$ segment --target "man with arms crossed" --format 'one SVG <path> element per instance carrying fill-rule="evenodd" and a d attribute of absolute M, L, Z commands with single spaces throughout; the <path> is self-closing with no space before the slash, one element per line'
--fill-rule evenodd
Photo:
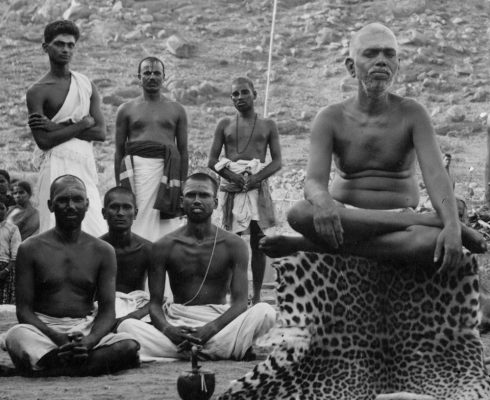
<path fill-rule="evenodd" d="M 6 346 L 13 363 L 22 374 L 36 376 L 68 375 L 73 376 L 98 375 L 136 366 L 138 362 L 138 343 L 128 335 L 109 333 L 115 321 L 114 304 L 116 265 L 114 250 L 106 243 L 81 231 L 81 224 L 88 207 L 85 186 L 81 180 L 70 174 L 55 179 L 50 190 L 49 210 L 55 214 L 56 227 L 28 239 L 20 245 L 16 264 L 17 270 L 16 288 L 17 298 L 17 316 L 20 324 L 13 327 L 7 332 Z M 93 316 L 93 302 L 98 299 L 98 312 Z"/>
<path fill-rule="evenodd" d="M 177 220 L 172 221 L 172 218 L 179 215 L 179 206 L 181 191 L 181 183 L 187 175 L 188 167 L 187 132 L 187 118 L 185 110 L 179 103 L 168 99 L 160 92 L 165 77 L 164 66 L 161 60 L 155 57 L 148 57 L 140 61 L 138 68 L 138 74 L 143 92 L 142 96 L 121 105 L 118 110 L 116 118 L 116 146 L 114 166 L 116 183 L 131 188 L 136 197 L 137 207 L 139 211 L 133 226 L 133 231 L 144 238 L 153 242 L 177 227 Z"/>
<path fill-rule="evenodd" d="M 459 223 L 456 203 L 450 180 L 443 166 L 441 155 L 428 114 L 416 100 L 400 97 L 388 91 L 399 68 L 398 45 L 394 34 L 386 27 L 376 22 L 363 28 L 354 35 L 350 44 L 350 53 L 345 63 L 349 73 L 358 80 L 359 86 L 357 95 L 343 102 L 326 107 L 319 112 L 313 124 L 310 155 L 305 186 L 305 200 L 299 203 L 289 212 L 288 221 L 303 237 L 271 237 L 262 239 L 261 247 L 269 256 L 282 256 L 300 250 L 341 252 L 360 256 L 435 264 L 443 268 L 454 268 L 462 258 L 462 243 L 472 252 L 486 252 L 486 245 L 481 235 Z M 418 207 L 419 195 L 415 172 L 415 158 L 417 157 L 430 198 L 437 213 L 421 215 L 410 212 L 393 213 L 381 210 L 408 209 Z M 336 177 L 328 189 L 332 157 L 337 167 Z"/>
<path fill-rule="evenodd" d="M 55 223 L 53 216 L 47 209 L 46 204 L 49 198 L 49 188 L 54 179 L 64 174 L 74 174 L 84 181 L 91 206 L 81 228 L 93 236 L 100 236 L 105 230 L 103 219 L 100 214 L 101 204 L 97 186 L 98 179 L 92 145 L 92 141 L 104 141 L 106 132 L 105 122 L 100 107 L 100 99 L 96 87 L 87 77 L 70 69 L 70 62 L 80 34 L 77 26 L 72 21 L 60 20 L 49 24 L 45 27 L 43 49 L 49 56 L 50 70 L 43 78 L 28 89 L 26 99 L 29 116 L 29 126 L 40 151 L 39 158 L 40 171 L 36 191 L 36 202 L 40 212 L 40 233 L 53 227 Z"/>
<path fill-rule="evenodd" d="M 265 255 L 259 248 L 259 241 L 264 235 L 262 229 L 268 228 L 275 225 L 274 210 L 267 179 L 281 168 L 281 154 L 278 131 L 273 120 L 260 118 L 254 109 L 254 101 L 257 95 L 252 82 L 247 78 L 240 77 L 232 81 L 231 98 L 237 111 L 235 118 L 224 118 L 219 122 L 214 135 L 214 139 L 210 152 L 208 166 L 220 175 L 223 179 L 221 189 L 224 194 L 222 199 L 223 217 L 223 225 L 225 229 L 241 234 L 250 231 L 250 243 L 252 255 L 251 265 L 253 282 L 253 304 L 260 302 L 261 289 L 263 281 L 266 262 Z M 268 148 L 271 156 L 271 162 L 265 165 Z M 226 157 L 218 160 L 223 147 Z"/>
<path fill-rule="evenodd" d="M 140 319 L 147 316 L 149 312 L 149 294 L 144 290 L 148 271 L 151 261 L 151 242 L 131 232 L 131 227 L 138 211 L 134 194 L 127 188 L 119 186 L 108 190 L 104 197 L 104 206 L 102 213 L 110 231 L 99 238 L 113 246 L 116 254 L 117 265 L 116 286 L 116 304 L 115 308 L 117 325 L 125 319 L 131 318 Z"/>
<path fill-rule="evenodd" d="M 167 235 L 153 245 L 154 260 L 149 275 L 151 325 L 135 319 L 127 319 L 120 324 L 118 332 L 126 332 L 135 337 L 142 345 L 140 355 L 142 361 L 173 359 L 188 359 L 192 344 L 203 345 L 202 354 L 209 359 L 242 359 L 251 354 L 251 347 L 256 338 L 264 334 L 274 325 L 275 311 L 269 304 L 259 303 L 247 310 L 247 274 L 248 254 L 246 246 L 238 236 L 220 229 L 211 222 L 212 213 L 217 206 L 217 183 L 208 174 L 198 173 L 187 178 L 183 191 L 183 209 L 187 219 L 186 225 Z M 168 273 L 175 303 L 167 303 L 162 307 L 166 271 Z M 227 293 L 231 298 L 227 305 Z"/>

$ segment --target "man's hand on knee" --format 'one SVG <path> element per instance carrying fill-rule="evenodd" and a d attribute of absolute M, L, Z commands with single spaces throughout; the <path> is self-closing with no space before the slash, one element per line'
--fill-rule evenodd
<path fill-rule="evenodd" d="M 458 224 L 454 226 L 448 226 L 443 228 L 437 239 L 434 256 L 434 263 L 442 265 L 437 272 L 445 270 L 449 271 L 457 267 L 461 260 L 462 254 L 461 230 Z"/>
<path fill-rule="evenodd" d="M 330 246 L 335 249 L 339 248 L 343 243 L 343 230 L 339 214 L 335 206 L 321 207 L 313 205 L 313 221 L 315 230 L 320 237 L 322 239 Z"/>

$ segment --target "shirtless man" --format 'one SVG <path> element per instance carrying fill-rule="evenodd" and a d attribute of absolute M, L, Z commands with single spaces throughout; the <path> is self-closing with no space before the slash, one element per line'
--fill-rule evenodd
<path fill-rule="evenodd" d="M 114 251 L 110 245 L 82 231 L 81 224 L 88 207 L 85 185 L 77 177 L 66 175 L 60 177 L 53 182 L 50 189 L 51 196 L 48 204 L 50 211 L 55 214 L 56 224 L 55 228 L 27 239 L 19 248 L 16 266 L 17 270 L 16 288 L 17 300 L 16 304 L 19 323 L 7 332 L 6 347 L 14 364 L 21 374 L 33 376 L 50 376 L 65 375 L 76 376 L 105 374 L 137 365 L 139 344 L 128 335 L 108 333 L 114 324 L 114 301 L 116 270 L 116 261 Z M 96 315 L 92 314 L 95 297 L 98 301 L 98 311 Z"/>
<path fill-rule="evenodd" d="M 208 174 L 198 173 L 190 176 L 185 182 L 182 204 L 187 220 L 186 225 L 169 234 L 154 244 L 153 251 L 154 260 L 149 275 L 151 325 L 134 319 L 123 321 L 117 331 L 131 333 L 142 345 L 140 355 L 142 361 L 169 359 L 188 359 L 191 344 L 203 345 L 202 353 L 209 359 L 242 359 L 248 355 L 255 339 L 269 330 L 275 322 L 275 311 L 269 304 L 261 303 L 247 309 L 247 276 L 248 254 L 246 246 L 238 236 L 220 229 L 211 222 L 212 213 L 217 206 L 217 183 Z M 165 275 L 167 271 L 174 296 L 174 303 L 166 303 L 162 309 Z M 229 305 L 226 295 L 230 294 Z"/>
<path fill-rule="evenodd" d="M 164 66 L 161 60 L 155 57 L 146 57 L 138 65 L 138 74 L 143 92 L 142 96 L 121 105 L 117 111 L 116 122 L 116 143 L 114 167 L 116 183 L 131 188 L 136 197 L 137 207 L 139 211 L 133 226 L 133 231 L 144 238 L 153 242 L 176 227 L 176 221 L 170 220 L 180 214 L 179 204 L 181 192 L 181 183 L 187 175 L 188 167 L 187 132 L 187 118 L 185 110 L 179 103 L 168 99 L 160 92 L 165 77 Z M 167 184 L 162 184 L 162 179 L 165 175 Z"/>
<path fill-rule="evenodd" d="M 345 62 L 348 71 L 359 83 L 357 95 L 343 102 L 329 106 L 321 110 L 313 123 L 310 154 L 305 185 L 305 200 L 299 203 L 289 212 L 288 221 L 304 237 L 266 237 L 261 243 L 261 248 L 271 256 L 282 256 L 298 250 L 329 251 L 383 259 L 392 259 L 438 265 L 442 268 L 454 268 L 461 259 L 462 243 L 472 252 L 484 252 L 486 248 L 483 238 L 476 232 L 459 223 L 456 202 L 449 177 L 444 168 L 429 116 L 425 109 L 413 99 L 399 97 L 388 91 L 399 68 L 398 45 L 394 34 L 386 27 L 376 22 L 363 28 L 353 36 L 350 46 L 350 53 Z M 415 172 L 416 156 L 419 163 L 430 198 L 438 215 L 421 215 L 410 212 L 394 213 L 381 210 L 408 209 L 418 207 L 419 195 Z M 328 188 L 332 157 L 338 171 L 329 189 Z"/>
<path fill-rule="evenodd" d="M 99 211 L 101 207 L 100 197 L 97 187 L 98 178 L 92 146 L 92 141 L 105 141 L 106 127 L 100 107 L 100 97 L 94 84 L 85 76 L 70 69 L 70 63 L 80 34 L 77 26 L 72 21 L 63 20 L 53 22 L 47 25 L 44 32 L 43 51 L 49 55 L 50 71 L 27 90 L 26 99 L 29 116 L 28 123 L 35 141 L 39 148 L 39 176 L 37 185 L 35 202 L 40 209 L 40 233 L 53 227 L 55 223 L 53 216 L 47 209 L 46 204 L 49 198 L 49 188 L 54 179 L 64 174 L 72 174 L 81 178 L 85 183 L 91 206 L 84 221 L 82 229 L 95 236 L 100 236 L 105 230 L 104 223 Z"/>
<path fill-rule="evenodd" d="M 487 118 L 487 152 L 485 166 L 485 203 L 487 210 L 490 210 L 490 114 Z"/>
<path fill-rule="evenodd" d="M 275 225 L 274 210 L 267 179 L 281 168 L 282 164 L 278 131 L 273 120 L 260 118 L 254 109 L 254 101 L 257 95 L 252 82 L 247 78 L 241 77 L 233 80 L 231 90 L 231 99 L 237 111 L 236 117 L 222 119 L 215 130 L 214 139 L 210 152 L 208 166 L 220 175 L 223 179 L 221 190 L 225 194 L 221 199 L 223 211 L 223 224 L 226 229 L 239 234 L 250 232 L 250 244 L 252 255 L 251 265 L 253 281 L 253 304 L 260 302 L 260 294 L 263 281 L 266 262 L 265 256 L 258 246 L 259 241 L 264 235 L 262 229 L 268 228 Z M 272 160 L 265 166 L 268 149 Z M 225 158 L 218 160 L 224 147 Z"/>
<path fill-rule="evenodd" d="M 146 278 L 151 261 L 151 242 L 131 232 L 131 227 L 137 214 L 135 195 L 129 189 L 119 186 L 108 190 L 104 197 L 104 207 L 101 212 L 108 225 L 109 231 L 100 238 L 113 246 L 116 253 L 117 266 L 116 285 L 116 324 L 119 324 L 122 320 L 130 318 L 141 319 L 149 314 L 149 296 L 145 289 Z"/>

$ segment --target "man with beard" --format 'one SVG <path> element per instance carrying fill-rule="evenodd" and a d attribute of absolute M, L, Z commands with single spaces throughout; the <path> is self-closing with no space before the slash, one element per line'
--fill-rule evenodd
<path fill-rule="evenodd" d="M 345 64 L 350 75 L 358 80 L 358 94 L 340 103 L 331 105 L 321 110 L 313 123 L 310 154 L 305 185 L 305 199 L 291 209 L 288 215 L 289 224 L 304 236 L 296 237 L 279 236 L 264 238 L 259 245 L 270 257 L 287 255 L 299 250 L 337 252 L 381 259 L 419 262 L 425 265 L 435 265 L 449 269 L 457 267 L 462 255 L 462 244 L 472 252 L 486 252 L 485 241 L 479 233 L 459 223 L 456 202 L 449 177 L 444 168 L 441 155 L 427 111 L 415 100 L 398 96 L 388 91 L 399 68 L 398 44 L 393 32 L 378 22 L 364 27 L 353 36 Z M 437 213 L 422 215 L 411 212 L 419 203 L 419 193 L 415 170 L 417 158 L 433 206 Z M 329 188 L 332 158 L 337 168 L 337 172 Z"/>
<path fill-rule="evenodd" d="M 114 300 L 116 273 L 116 261 L 114 251 L 110 245 L 82 231 L 81 224 L 88 207 L 85 184 L 72 174 L 58 177 L 51 185 L 48 207 L 55 215 L 56 224 L 54 228 L 26 240 L 19 248 L 17 260 L 16 301 L 18 324 L 9 330 L 5 340 L 7 349 L 14 364 L 21 374 L 32 376 L 53 376 L 62 375 L 77 376 L 105 374 L 132 367 L 138 364 L 138 343 L 128 335 L 109 333 L 115 321 Z M 93 312 L 94 299 L 98 301 L 98 313 Z"/>
<path fill-rule="evenodd" d="M 214 138 L 209 157 L 208 166 L 216 172 L 223 178 L 220 186 L 223 217 L 222 222 L 225 229 L 240 234 L 250 233 L 250 244 L 252 256 L 251 264 L 253 283 L 253 292 L 252 303 L 255 304 L 261 301 L 261 289 L 263 281 L 266 262 L 265 254 L 259 249 L 259 241 L 264 235 L 263 230 L 275 225 L 275 215 L 268 182 L 268 178 L 279 170 L 282 164 L 279 137 L 276 125 L 273 120 L 260 118 L 254 108 L 254 102 L 257 96 L 252 80 L 242 77 L 232 80 L 231 91 L 231 98 L 237 112 L 234 118 L 224 118 L 219 122 L 215 131 Z M 266 164 L 267 150 L 270 152 L 271 161 Z M 224 148 L 224 157 L 219 159 L 221 153 Z"/>
<path fill-rule="evenodd" d="M 187 132 L 187 118 L 185 110 L 182 105 L 165 97 L 161 91 L 165 76 L 163 61 L 155 57 L 146 57 L 139 62 L 138 75 L 142 90 L 142 96 L 121 105 L 118 109 L 116 119 L 115 154 L 114 167 L 116 183 L 131 189 L 135 196 L 139 212 L 133 225 L 133 232 L 152 242 L 178 227 L 178 221 L 174 218 L 180 215 L 179 205 L 181 192 L 181 183 L 187 175 L 188 167 Z"/>
<path fill-rule="evenodd" d="M 185 181 L 182 204 L 187 220 L 187 224 L 162 238 L 153 246 L 153 261 L 149 274 L 150 302 L 150 314 L 153 325 L 134 319 L 127 319 L 119 325 L 118 332 L 127 332 L 141 343 L 140 357 L 142 361 L 181 359 L 188 359 L 190 347 L 194 344 L 202 346 L 202 355 L 208 359 L 230 359 L 241 360 L 251 355 L 251 347 L 256 338 L 264 334 L 274 325 L 275 311 L 269 304 L 261 303 L 247 309 L 247 296 L 248 292 L 247 277 L 248 251 L 245 244 L 237 235 L 224 231 L 211 223 L 212 212 L 217 206 L 217 183 L 207 174 L 197 173 L 192 175 Z M 166 271 L 174 296 L 174 302 L 164 304 L 162 309 Z M 229 292 L 229 303 L 226 298 Z"/>

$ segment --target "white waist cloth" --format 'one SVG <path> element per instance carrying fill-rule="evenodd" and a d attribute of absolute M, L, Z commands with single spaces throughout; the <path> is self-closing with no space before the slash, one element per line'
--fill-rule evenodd
<path fill-rule="evenodd" d="M 258 338 L 268 332 L 275 323 L 276 313 L 273 307 L 266 303 L 259 303 L 248 309 L 232 321 L 208 341 L 203 347 L 202 354 L 207 358 L 212 360 L 225 359 L 232 359 L 239 360 L 243 358 L 246 352 Z M 119 325 L 118 332 L 124 332 L 135 338 L 140 344 L 140 358 L 141 362 L 156 361 L 173 361 L 177 359 L 189 359 L 189 352 L 178 352 L 176 345 L 154 326 L 136 319 L 129 319 L 124 321 Z M 179 326 L 199 327 L 213 321 L 223 314 L 229 307 L 229 305 L 212 305 L 186 306 L 179 304 L 168 304 L 163 307 L 165 316 L 170 325 Z"/>
<path fill-rule="evenodd" d="M 35 202 L 39 211 L 40 221 L 40 233 L 54 227 L 55 223 L 54 214 L 50 213 L 47 206 L 47 201 L 50 197 L 50 185 L 59 175 L 70 174 L 76 176 L 82 180 L 86 186 L 89 203 L 89 208 L 81 227 L 84 231 L 99 238 L 107 229 L 101 214 L 102 205 L 97 187 L 98 179 L 93 151 L 92 143 L 79 139 L 73 138 L 46 151 L 37 150 L 37 154 L 39 170 L 39 175 L 35 193 Z M 56 115 L 52 118 L 53 122 L 60 123 L 68 121 L 78 122 L 89 114 L 92 87 L 89 79 L 82 74 L 72 71 L 70 88 L 64 103 Z"/>
<path fill-rule="evenodd" d="M 252 220 L 258 221 L 260 220 L 258 204 L 259 194 L 258 188 L 244 192 L 240 192 L 234 193 L 234 197 L 232 215 L 233 213 L 232 232 L 242 232 L 248 229 Z M 258 159 L 246 160 L 239 160 L 235 162 L 223 157 L 219 162 L 214 165 L 217 172 L 226 167 L 232 172 L 238 174 L 247 173 L 251 175 L 255 174 L 265 167 Z M 223 207 L 225 204 L 225 198 L 228 194 L 219 190 L 219 202 Z M 222 185 L 229 183 L 226 179 L 222 178 Z"/>
<path fill-rule="evenodd" d="M 39 360 L 45 355 L 51 351 L 59 347 L 37 328 L 29 324 L 18 324 L 9 329 L 6 335 L 5 344 L 11 358 L 15 365 L 25 365 L 28 363 L 33 370 L 39 370 L 43 368 L 38 365 Z M 82 333 L 86 336 L 89 334 L 93 326 L 94 316 L 90 315 L 83 318 L 57 318 L 46 315 L 40 313 L 36 313 L 39 319 L 52 329 L 62 333 L 67 333 L 77 331 Z M 121 333 L 107 333 L 94 348 L 108 346 L 120 341 L 133 338 L 127 334 Z"/>
<path fill-rule="evenodd" d="M 137 290 L 129 293 L 125 293 L 116 291 L 115 298 L 115 304 L 116 318 L 120 318 L 125 316 L 137 310 L 142 308 L 147 305 L 150 299 L 149 293 L 142 290 Z M 141 319 L 144 321 L 150 321 L 149 315 Z"/>
<path fill-rule="evenodd" d="M 133 169 L 136 201 L 138 210 L 138 214 L 132 226 L 132 231 L 138 235 L 152 242 L 154 242 L 170 232 L 181 226 L 182 222 L 178 218 L 172 219 L 160 219 L 160 211 L 153 208 L 155 203 L 160 185 L 160 182 L 164 172 L 164 159 L 150 158 L 146 158 L 138 156 L 133 156 Z"/>

